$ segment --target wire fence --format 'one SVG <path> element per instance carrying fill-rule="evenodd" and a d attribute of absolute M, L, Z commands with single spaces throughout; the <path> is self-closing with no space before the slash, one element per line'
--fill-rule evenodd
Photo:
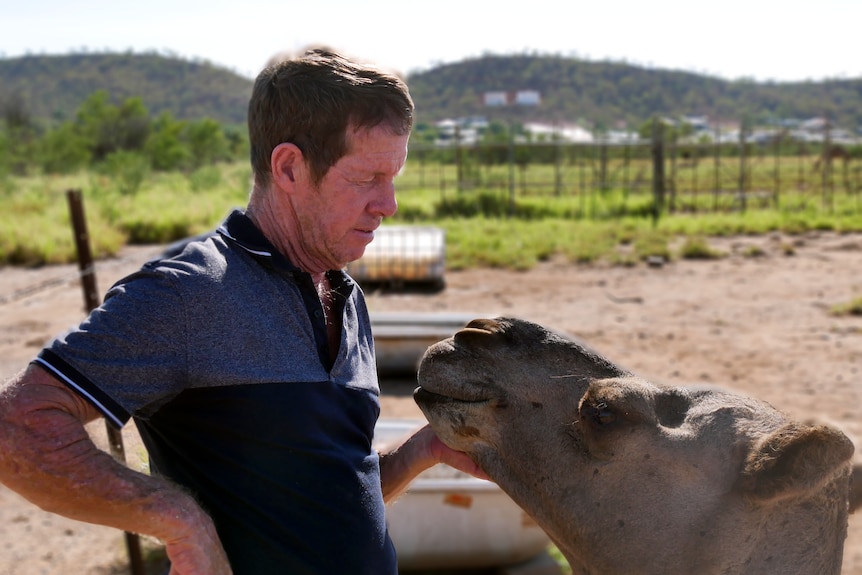
<path fill-rule="evenodd" d="M 586 212 L 596 199 L 614 194 L 633 204 L 646 202 L 650 207 L 671 213 L 745 211 L 749 209 L 818 205 L 827 211 L 834 209 L 839 199 L 857 213 L 862 213 L 862 159 L 857 148 L 842 144 L 800 142 L 779 138 L 770 141 L 754 142 L 687 144 L 659 140 L 631 143 L 508 143 L 464 145 L 445 148 L 411 146 L 411 172 L 398 179 L 399 191 L 414 188 L 438 188 L 442 195 L 480 191 L 507 194 L 512 202 L 528 197 L 577 198 Z"/>
<path fill-rule="evenodd" d="M 54 272 L 49 278 L 42 278 L 40 272 L 47 268 L 20 268 L 16 270 L 21 276 L 20 281 L 8 291 L 0 294 L 0 306 L 15 304 L 56 288 L 72 286 L 79 290 L 82 279 L 89 274 L 106 273 L 112 275 L 115 271 L 131 264 L 140 264 L 140 253 L 133 256 L 125 256 L 101 260 L 83 269 L 78 268 L 71 264 L 58 265 L 50 268 Z M 32 282 L 27 279 L 31 274 L 36 278 Z"/>

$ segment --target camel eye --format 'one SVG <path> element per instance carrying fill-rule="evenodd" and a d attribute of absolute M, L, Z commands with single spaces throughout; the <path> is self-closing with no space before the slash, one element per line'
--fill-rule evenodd
<path fill-rule="evenodd" d="M 601 427 L 609 425 L 615 422 L 617 418 L 615 414 L 606 403 L 602 402 L 592 405 L 584 406 L 582 413 L 582 417 L 588 420 L 598 427 Z"/>

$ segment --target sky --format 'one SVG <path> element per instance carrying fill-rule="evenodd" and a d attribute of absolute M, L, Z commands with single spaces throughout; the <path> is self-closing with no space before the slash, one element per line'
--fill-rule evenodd
<path fill-rule="evenodd" d="M 760 82 L 862 78 L 862 0 L 714 0 L 710 3 L 675 0 L 438 0 L 431 2 L 380 0 L 209 0 L 204 2 L 185 0 L 0 0 L 0 57 L 88 52 L 151 52 L 210 62 L 252 78 L 275 53 L 300 51 L 310 44 L 327 45 L 351 56 L 406 74 L 485 55 L 539 54 L 624 63 L 656 69 L 681 70 L 733 80 L 748 79 Z"/>

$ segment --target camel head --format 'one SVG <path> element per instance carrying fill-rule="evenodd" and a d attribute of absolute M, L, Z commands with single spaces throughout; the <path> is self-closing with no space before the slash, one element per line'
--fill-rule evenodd
<path fill-rule="evenodd" d="M 762 401 L 715 389 L 658 386 L 633 375 L 575 340 L 519 318 L 475 319 L 455 335 L 428 348 L 420 364 L 415 400 L 441 439 L 452 448 L 467 452 L 501 488 L 542 526 L 569 561 L 574 573 L 629 574 L 839 574 L 847 524 L 851 442 L 843 433 L 827 426 L 794 421 Z"/>

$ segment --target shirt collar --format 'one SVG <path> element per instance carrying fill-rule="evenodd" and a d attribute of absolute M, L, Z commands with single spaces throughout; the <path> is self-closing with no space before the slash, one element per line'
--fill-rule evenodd
<path fill-rule="evenodd" d="M 255 225 L 243 210 L 236 209 L 230 213 L 221 225 L 217 229 L 218 233 L 247 251 L 256 256 L 264 258 L 273 258 L 277 251 L 271 243 Z"/>
<path fill-rule="evenodd" d="M 217 232 L 227 240 L 235 244 L 249 253 L 264 264 L 287 270 L 292 274 L 305 273 L 286 257 L 278 251 L 247 215 L 245 211 L 240 209 L 235 209 L 228 216 L 221 225 L 217 228 Z M 329 278 L 340 286 L 345 283 L 349 286 L 353 283 L 343 270 L 339 270 L 337 274 L 329 273 Z"/>

